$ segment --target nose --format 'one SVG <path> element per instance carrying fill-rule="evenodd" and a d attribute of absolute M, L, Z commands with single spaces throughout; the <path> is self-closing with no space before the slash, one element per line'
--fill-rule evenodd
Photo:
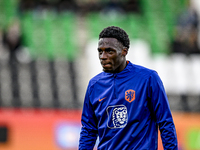
<path fill-rule="evenodd" d="M 103 51 L 99 56 L 100 59 L 107 59 L 107 56 L 106 52 Z"/>
<path fill-rule="evenodd" d="M 121 112 L 120 114 L 120 118 L 123 118 L 123 114 Z"/>

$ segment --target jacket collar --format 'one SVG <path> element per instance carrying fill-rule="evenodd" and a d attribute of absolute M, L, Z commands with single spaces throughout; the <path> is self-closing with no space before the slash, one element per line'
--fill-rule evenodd
<path fill-rule="evenodd" d="M 118 73 L 107 73 L 105 72 L 104 71 L 105 75 L 117 77 L 123 77 L 128 76 L 128 75 L 131 71 L 133 67 L 133 64 L 129 61 L 127 61 L 127 65 L 124 70 Z"/>

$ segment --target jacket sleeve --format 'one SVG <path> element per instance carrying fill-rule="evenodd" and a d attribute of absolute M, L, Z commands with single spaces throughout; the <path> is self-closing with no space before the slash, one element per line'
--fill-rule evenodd
<path fill-rule="evenodd" d="M 152 108 L 153 110 L 157 125 L 159 126 L 160 134 L 161 132 L 161 137 L 164 149 L 167 150 L 178 150 L 178 146 L 176 132 L 175 127 L 170 109 L 168 101 L 164 87 L 162 82 L 160 78 L 156 72 L 153 72 L 150 77 L 149 95 L 149 96 L 151 99 Z"/>
<path fill-rule="evenodd" d="M 89 89 L 89 87 L 86 92 L 83 108 L 82 112 L 82 116 L 81 120 L 82 126 L 80 135 L 79 144 L 79 150 L 91 150 L 93 149 L 98 135 L 97 126 L 97 120 L 95 116 L 92 106 L 90 102 Z"/>

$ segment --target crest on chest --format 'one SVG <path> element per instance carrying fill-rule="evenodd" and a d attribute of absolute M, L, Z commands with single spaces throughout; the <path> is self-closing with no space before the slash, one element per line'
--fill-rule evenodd
<path fill-rule="evenodd" d="M 117 105 L 113 106 L 109 106 L 107 109 L 108 119 L 107 126 L 110 128 L 122 128 L 126 126 L 128 120 L 128 116 L 127 109 L 125 105 Z"/>

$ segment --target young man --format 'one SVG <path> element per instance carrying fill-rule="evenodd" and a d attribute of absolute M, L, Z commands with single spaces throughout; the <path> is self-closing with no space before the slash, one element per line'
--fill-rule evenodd
<path fill-rule="evenodd" d="M 126 55 L 127 55 L 130 43 L 127 33 L 122 28 L 112 26 L 106 28 L 100 33 L 99 37 L 98 50 L 100 62 L 103 68 L 103 72 L 99 74 L 90 80 L 86 93 L 84 103 L 82 115 L 82 127 L 80 135 L 79 148 L 81 150 L 88 150 L 93 149 L 98 135 L 99 137 L 99 141 L 98 150 L 156 150 L 158 143 L 158 126 L 161 133 L 162 140 L 164 149 L 169 150 L 177 150 L 177 140 L 175 128 L 173 121 L 166 94 L 161 80 L 155 71 L 133 64 L 129 61 L 126 61 Z"/>

